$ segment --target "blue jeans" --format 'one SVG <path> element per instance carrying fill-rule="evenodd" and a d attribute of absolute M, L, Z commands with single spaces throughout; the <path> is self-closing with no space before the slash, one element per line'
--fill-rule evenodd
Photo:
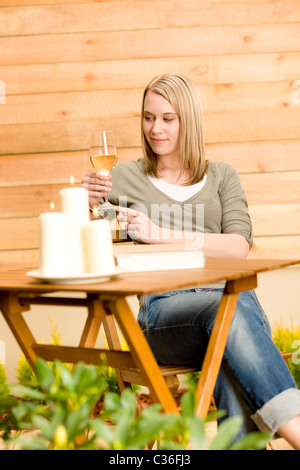
<path fill-rule="evenodd" d="M 253 290 L 240 293 L 214 393 L 217 409 L 227 410 L 227 417 L 238 415 L 243 416 L 244 425 L 239 437 L 247 433 L 258 429 L 275 433 L 281 425 L 293 417 L 300 414 L 300 393 L 280 353 L 272 341 L 269 322 L 256 297 Z M 209 338 L 223 291 L 222 289 L 206 289 L 202 288 L 144 296 L 140 300 L 140 310 L 138 316 L 138 321 L 158 362 L 164 365 L 194 365 L 201 367 Z"/>

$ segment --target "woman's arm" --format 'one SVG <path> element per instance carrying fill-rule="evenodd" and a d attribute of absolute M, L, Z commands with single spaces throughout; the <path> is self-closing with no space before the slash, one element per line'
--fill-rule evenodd
<path fill-rule="evenodd" d="M 115 211 L 119 211 L 119 221 L 122 223 L 127 223 L 127 233 L 132 239 L 136 239 L 145 243 L 186 243 L 204 251 L 205 255 L 212 258 L 247 258 L 249 251 L 249 244 L 243 236 L 238 234 L 222 234 L 194 232 L 186 232 L 164 228 L 160 227 L 153 223 L 149 217 L 145 214 L 131 209 L 120 207 L 115 207 Z"/>
<path fill-rule="evenodd" d="M 237 234 L 226 234 L 204 233 L 203 236 L 204 240 L 203 247 L 204 252 L 207 257 L 216 258 L 247 258 L 250 249 L 248 241 L 241 235 Z"/>

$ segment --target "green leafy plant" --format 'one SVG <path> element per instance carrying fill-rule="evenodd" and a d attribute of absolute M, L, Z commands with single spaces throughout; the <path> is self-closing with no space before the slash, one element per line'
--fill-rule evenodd
<path fill-rule="evenodd" d="M 300 326 L 285 327 L 282 323 L 278 323 L 274 325 L 272 330 L 273 340 L 277 347 L 280 351 L 289 352 L 295 353 L 296 357 L 288 359 L 288 363 L 290 371 L 294 378 L 298 388 L 300 388 L 300 354 L 296 351 L 300 349 Z"/>
<path fill-rule="evenodd" d="M 18 383 L 23 385 L 26 386 L 34 388 L 38 388 L 39 385 L 36 379 L 36 377 L 34 371 L 22 353 L 19 358 L 18 361 L 18 365 L 16 369 L 17 374 L 16 376 Z"/>
<path fill-rule="evenodd" d="M 19 384 L 37 389 L 39 388 L 39 384 L 36 378 L 34 371 L 22 353 L 18 360 L 18 365 L 16 369 L 17 375 L 16 377 Z M 103 356 L 99 365 L 99 374 L 106 380 L 107 384 L 107 389 L 115 393 L 120 393 L 120 390 L 116 374 L 115 369 L 107 365 L 105 358 L 105 356 Z M 49 317 L 49 320 L 52 327 L 50 340 L 50 344 L 57 345 L 61 345 L 62 334 L 60 332 L 58 328 Z M 127 350 L 128 348 L 127 344 L 121 336 L 121 344 L 122 350 Z M 141 388 L 137 385 L 133 385 L 132 387 L 135 391 Z M 71 370 L 72 366 L 71 364 L 65 366 Z M 52 367 L 52 363 L 49 363 L 50 368 Z M 107 341 L 106 343 L 106 348 L 108 349 Z M 105 343 L 105 337 L 103 337 Z"/>
<path fill-rule="evenodd" d="M 107 390 L 108 390 L 114 393 L 119 394 L 120 390 L 116 374 L 115 369 L 107 365 L 107 363 L 105 355 L 101 355 L 101 363 L 97 366 L 99 370 L 99 374 L 106 380 L 107 386 Z"/>
<path fill-rule="evenodd" d="M 136 397 L 130 389 L 126 389 L 121 395 L 116 395 L 109 391 L 105 396 L 104 401 L 104 412 L 102 416 L 93 420 L 91 426 L 94 431 L 99 448 L 108 450 L 143 450 L 151 442 L 159 438 L 162 432 L 172 425 L 177 416 L 160 413 L 161 405 L 151 405 L 143 409 L 139 415 L 137 412 Z M 113 425 L 108 425 L 105 420 L 109 420 Z"/>
<path fill-rule="evenodd" d="M 8 436 L 11 430 L 11 423 L 12 419 L 9 415 L 11 408 L 14 402 L 13 398 L 9 397 L 9 386 L 7 382 L 7 378 L 5 368 L 1 362 L 0 365 L 0 436 L 2 431 L 4 438 Z M 13 423 L 16 425 L 18 423 Z"/>
<path fill-rule="evenodd" d="M 270 437 L 270 433 L 255 432 L 247 434 L 245 437 L 236 440 L 236 437 L 240 431 L 243 423 L 242 417 L 238 416 L 226 419 L 220 425 L 214 438 L 210 441 L 207 437 L 205 427 L 206 423 L 211 420 L 224 415 L 224 411 L 218 411 L 209 415 L 205 420 L 195 413 L 195 395 L 192 391 L 188 391 L 183 395 L 182 404 L 182 411 L 172 427 L 170 427 L 162 438 L 160 445 L 161 449 L 173 450 L 188 449 L 190 442 L 194 450 L 256 450 L 265 448 Z"/>
<path fill-rule="evenodd" d="M 8 388 L 7 377 L 6 373 L 5 368 L 1 362 L 0 363 L 0 396 L 3 395 L 7 394 Z"/>
<path fill-rule="evenodd" d="M 22 429 L 17 417 L 13 414 L 13 408 L 18 405 L 18 400 L 14 396 L 10 395 L 10 387 L 7 381 L 6 371 L 4 367 L 0 362 L 0 437 L 5 440 L 8 439 L 13 429 L 15 433 Z"/>
<path fill-rule="evenodd" d="M 54 361 L 52 369 L 43 359 L 37 359 L 35 373 L 40 389 L 18 385 L 9 385 L 9 393 L 0 397 L 0 410 L 5 411 L 10 419 L 5 423 L 0 423 L 0 433 L 8 448 L 15 445 L 22 449 L 37 449 L 41 450 L 56 449 L 97 449 L 132 450 L 145 449 L 148 444 L 157 441 L 159 449 L 186 449 L 191 442 L 193 449 L 252 449 L 263 448 L 270 436 L 262 433 L 249 434 L 245 438 L 233 443 L 234 438 L 240 430 L 242 423 L 239 417 L 229 419 L 222 423 L 216 436 L 210 445 L 205 434 L 205 420 L 195 414 L 195 400 L 193 392 L 189 391 L 183 397 L 181 415 L 162 413 L 160 405 L 150 405 L 138 413 L 135 393 L 128 388 L 121 395 L 110 392 L 105 393 L 107 385 L 100 368 L 79 363 L 72 373 L 62 362 Z M 93 411 L 95 404 L 105 392 L 103 415 L 94 418 Z M 36 431 L 28 440 L 21 435 L 14 436 L 12 428 L 17 431 L 24 430 Z"/>
<path fill-rule="evenodd" d="M 10 403 L 10 414 L 17 423 L 17 429 L 38 430 L 37 435 L 28 440 L 18 437 L 7 440 L 9 445 L 16 444 L 23 449 L 67 449 L 84 448 L 86 438 L 82 439 L 83 434 L 87 431 L 93 409 L 106 387 L 106 382 L 99 374 L 98 369 L 93 366 L 87 366 L 79 362 L 73 374 L 62 362 L 54 361 L 52 369 L 42 358 L 36 361 L 35 373 L 39 386 L 39 390 L 21 385 L 10 385 L 11 398 L 16 401 Z"/>
<path fill-rule="evenodd" d="M 115 369 L 107 365 L 107 362 L 104 354 L 101 357 L 101 362 L 99 366 L 101 370 L 101 375 L 106 379 L 107 383 L 107 390 L 108 390 L 114 393 L 120 394 L 120 389 Z M 121 351 L 129 351 L 128 345 L 121 331 L 118 331 L 120 341 Z M 108 350 L 109 348 L 107 339 L 104 333 L 102 337 L 104 345 L 104 348 Z M 136 391 L 141 389 L 140 385 L 132 384 L 132 389 Z"/>
<path fill-rule="evenodd" d="M 22 353 L 18 360 L 18 364 L 16 370 L 17 375 L 16 376 L 18 383 L 25 386 L 37 389 L 39 388 L 39 384 L 36 378 L 35 373 L 31 366 L 29 364 L 23 353 Z M 50 338 L 50 344 L 57 345 L 61 345 L 61 340 L 62 336 L 57 326 L 53 322 L 50 316 L 48 318 L 52 328 Z M 66 366 L 71 370 L 72 365 Z M 49 366 L 52 367 L 52 363 L 49 363 Z"/>

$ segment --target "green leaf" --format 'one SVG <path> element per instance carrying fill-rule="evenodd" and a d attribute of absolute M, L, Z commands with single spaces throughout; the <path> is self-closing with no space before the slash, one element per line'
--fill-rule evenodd
<path fill-rule="evenodd" d="M 73 439 L 84 431 L 89 421 L 90 416 L 91 412 L 90 407 L 85 403 L 77 410 L 71 412 L 68 416 L 65 424 L 68 434 L 70 440 Z"/>
<path fill-rule="evenodd" d="M 76 384 L 76 392 L 80 394 L 84 393 L 86 390 L 93 386 L 94 388 L 97 384 L 97 380 L 98 374 L 96 367 L 92 366 L 87 366 L 82 363 L 78 363 L 74 373 L 74 381 Z"/>
<path fill-rule="evenodd" d="M 216 410 L 214 411 L 210 411 L 208 415 L 204 418 L 206 423 L 211 421 L 220 419 L 222 417 L 227 415 L 228 414 L 226 410 Z"/>
<path fill-rule="evenodd" d="M 164 430 L 172 427 L 178 418 L 176 415 L 169 414 L 161 414 L 160 412 L 161 406 L 152 405 L 142 411 L 141 415 L 138 418 L 134 430 L 134 434 L 128 442 L 127 449 L 138 450 L 144 448 L 146 444 L 156 440 Z"/>
<path fill-rule="evenodd" d="M 40 383 L 40 384 L 45 390 L 49 391 L 49 390 L 51 386 L 54 382 L 54 377 L 52 372 L 47 362 L 40 358 L 37 358 L 35 365 L 35 370 L 37 378 Z"/>
<path fill-rule="evenodd" d="M 12 411 L 15 418 L 21 426 L 23 426 L 27 424 L 31 424 L 32 420 L 32 416 L 39 410 L 39 405 L 36 404 L 31 402 L 21 401 L 20 401 L 17 406 L 14 407 Z"/>
<path fill-rule="evenodd" d="M 51 441 L 52 438 L 54 433 L 55 427 L 53 424 L 53 422 L 49 421 L 43 417 L 36 415 L 38 416 L 33 416 L 32 420 L 35 427 L 41 431 L 43 435 L 46 439 Z"/>
<path fill-rule="evenodd" d="M 246 435 L 241 438 L 231 446 L 229 450 L 258 450 L 265 449 L 268 443 L 272 437 L 272 433 L 261 432 L 257 431 L 259 432 L 253 432 Z"/>
<path fill-rule="evenodd" d="M 190 440 L 192 444 L 194 450 L 202 450 L 206 448 L 207 443 L 206 438 L 205 427 L 204 423 L 205 423 L 204 419 L 196 415 L 192 415 L 188 420 L 187 426 L 188 426 Z"/>
<path fill-rule="evenodd" d="M 125 412 L 121 413 L 121 411 L 119 414 L 115 416 L 116 426 L 116 437 L 118 442 L 123 443 L 125 445 L 129 438 L 132 424 L 133 422 L 133 417 L 127 413 Z"/>
<path fill-rule="evenodd" d="M 18 401 L 15 397 L 8 395 L 0 397 L 0 412 L 1 414 L 8 411 L 8 409 L 11 409 L 12 407 L 17 405 Z"/>
<path fill-rule="evenodd" d="M 70 392 L 73 392 L 75 388 L 75 381 L 72 376 L 72 375 L 65 365 L 59 362 L 56 363 L 57 370 L 60 376 L 63 387 Z"/>
<path fill-rule="evenodd" d="M 100 418 L 95 418 L 91 423 L 91 427 L 95 432 L 97 437 L 102 439 L 106 444 L 109 449 L 113 448 L 112 447 L 112 444 L 114 440 L 114 428 L 113 428 L 109 425 L 105 424 L 103 420 Z"/>
<path fill-rule="evenodd" d="M 105 394 L 104 401 L 104 407 L 106 412 L 114 412 L 114 411 L 119 409 L 120 407 L 120 396 L 110 392 L 109 392 Z"/>
<path fill-rule="evenodd" d="M 182 413 L 183 417 L 186 417 L 194 415 L 195 411 L 195 396 L 193 392 L 189 391 L 188 391 L 183 394 L 181 405 L 182 409 Z"/>
<path fill-rule="evenodd" d="M 215 438 L 214 438 L 210 447 L 210 450 L 227 450 L 232 442 L 239 432 L 242 426 L 243 421 L 241 416 L 235 416 L 230 418 L 229 418 L 221 423 L 218 429 L 218 432 Z"/>
<path fill-rule="evenodd" d="M 38 390 L 27 387 L 20 385 L 12 385 L 11 387 L 11 391 L 15 394 L 21 396 L 22 398 L 26 398 L 38 400 L 44 400 L 46 399 L 46 395 L 42 392 Z"/>
<path fill-rule="evenodd" d="M 6 441 L 6 443 L 7 447 L 16 445 L 21 448 L 19 449 L 26 450 L 49 450 L 48 446 L 46 444 L 43 440 L 38 439 L 37 437 L 33 439 L 28 439 L 21 437 L 17 437 Z"/>
<path fill-rule="evenodd" d="M 125 389 L 121 396 L 120 403 L 121 409 L 126 410 L 127 414 L 134 417 L 137 411 L 136 398 L 133 392 L 128 388 L 126 389 Z"/>
<path fill-rule="evenodd" d="M 61 410 L 57 410 L 54 414 L 51 415 L 50 419 L 46 419 L 40 415 L 36 415 L 32 417 L 32 421 L 35 427 L 41 431 L 43 437 L 51 442 L 53 439 L 55 431 L 58 425 L 63 422 L 64 416 Z"/>

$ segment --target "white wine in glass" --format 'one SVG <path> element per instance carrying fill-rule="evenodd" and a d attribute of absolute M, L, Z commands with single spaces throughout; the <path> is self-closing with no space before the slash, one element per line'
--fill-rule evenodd
<path fill-rule="evenodd" d="M 117 162 L 117 152 L 112 131 L 98 131 L 93 134 L 91 138 L 90 149 L 90 160 L 97 173 L 103 174 L 107 175 L 115 166 Z M 107 196 L 104 202 L 101 206 L 101 212 L 104 214 L 110 206 Z"/>

